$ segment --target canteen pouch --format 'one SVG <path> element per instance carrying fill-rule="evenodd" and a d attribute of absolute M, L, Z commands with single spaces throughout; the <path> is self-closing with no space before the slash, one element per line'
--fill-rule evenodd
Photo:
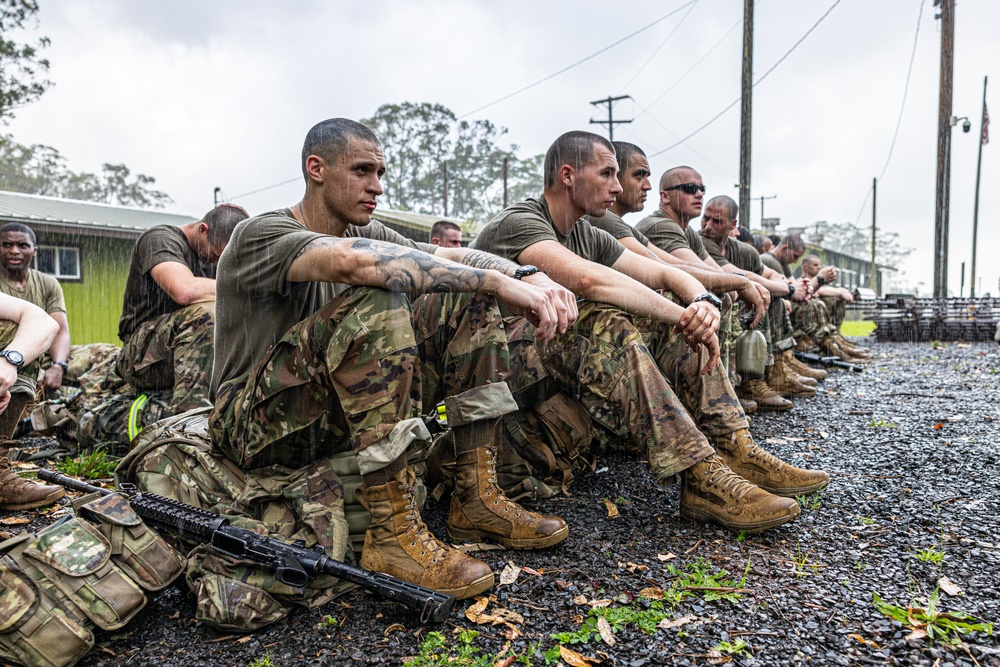
<path fill-rule="evenodd" d="M 103 495 L 93 494 L 81 498 L 73 503 L 77 515 L 89 521 L 104 537 L 110 545 L 111 558 L 133 581 L 146 591 L 159 591 L 174 581 L 184 570 L 186 559 L 154 531 L 150 529 L 134 511 L 125 497 L 118 494 Z"/>
<path fill-rule="evenodd" d="M 94 637 L 90 630 L 78 620 L 58 606 L 34 580 L 20 569 L 14 559 L 7 557 L 0 558 L 0 660 L 13 662 L 33 667 L 70 667 L 80 660 L 94 646 Z"/>
<path fill-rule="evenodd" d="M 147 602 L 142 590 L 111 561 L 111 546 L 97 528 L 76 517 L 68 517 L 26 539 L 22 551 L 16 548 L 9 553 L 19 562 L 22 570 L 50 594 L 59 606 L 72 611 L 78 610 L 98 627 L 105 630 L 113 630 L 122 627 L 138 613 Z"/>

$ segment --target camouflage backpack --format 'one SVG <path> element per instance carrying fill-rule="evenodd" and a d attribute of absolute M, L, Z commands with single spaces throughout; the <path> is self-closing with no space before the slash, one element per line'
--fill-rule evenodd
<path fill-rule="evenodd" d="M 596 426 L 582 405 L 560 392 L 537 406 L 505 415 L 501 420 L 497 451 L 497 482 L 510 499 L 545 498 L 560 494 L 568 494 L 574 478 L 573 469 L 594 468 L 595 460 L 593 454 L 607 439 L 605 433 Z M 427 486 L 432 496 L 439 499 L 454 488 L 454 443 L 449 432 L 435 439 L 427 457 Z"/>
<path fill-rule="evenodd" d="M 354 560 L 354 550 L 360 550 L 370 517 L 353 495 L 362 480 L 353 452 L 322 459 L 305 468 L 291 470 L 275 466 L 245 474 L 226 458 L 212 454 L 208 432 L 208 408 L 169 417 L 143 430 L 133 442 L 133 448 L 116 469 L 116 481 L 133 483 L 139 488 L 227 516 L 233 525 L 287 541 L 302 539 L 308 547 L 320 543 L 329 555 L 344 560 Z M 204 546 L 195 546 L 190 553 L 186 579 L 196 598 L 196 618 L 228 631 L 251 631 L 283 618 L 294 606 L 319 607 L 350 586 L 326 576 L 312 580 L 305 589 L 290 588 L 275 580 L 270 571 L 253 563 L 236 561 L 211 552 Z"/>
<path fill-rule="evenodd" d="M 123 456 L 130 450 L 133 440 L 142 429 L 161 420 L 172 412 L 169 406 L 170 391 L 151 391 L 143 393 L 127 393 L 113 394 L 91 409 L 82 409 L 77 428 L 78 447 L 82 452 L 103 446 L 114 456 Z"/>
<path fill-rule="evenodd" d="M 184 558 L 154 532 L 147 528 L 120 494 L 92 494 L 74 501 L 76 516 L 68 516 L 36 533 L 27 532 L 0 544 L 0 658 L 32 667 L 68 667 L 74 664 L 94 646 L 93 626 L 109 631 L 120 628 L 133 618 L 146 603 L 145 591 L 157 591 L 168 585 L 183 571 Z"/>

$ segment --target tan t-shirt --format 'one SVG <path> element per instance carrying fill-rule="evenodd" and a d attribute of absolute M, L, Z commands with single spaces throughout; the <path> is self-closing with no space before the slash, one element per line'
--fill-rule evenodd
<path fill-rule="evenodd" d="M 694 252 L 700 259 L 705 260 L 709 256 L 703 245 L 700 234 L 689 225 L 683 227 L 676 221 L 667 217 L 662 211 L 658 210 L 640 221 L 636 226 L 636 230 L 643 234 L 655 245 L 666 252 L 672 252 L 677 249 L 688 248 Z"/>
<path fill-rule="evenodd" d="M 537 199 L 529 199 L 509 207 L 496 216 L 477 236 L 471 245 L 474 249 L 482 250 L 516 262 L 522 251 L 538 242 L 554 240 L 584 259 L 610 267 L 625 252 L 625 248 L 611 235 L 594 227 L 584 218 L 578 220 L 569 234 L 563 234 L 555 228 L 544 197 Z"/>
<path fill-rule="evenodd" d="M 608 209 L 605 215 L 600 217 L 588 216 L 584 218 L 592 224 L 595 228 L 600 229 L 609 233 L 616 239 L 629 238 L 634 238 L 644 247 L 648 246 L 649 240 L 630 225 L 624 222 L 622 218 L 612 211 Z"/>
<path fill-rule="evenodd" d="M 291 282 L 286 279 L 290 267 L 304 246 L 323 235 L 309 230 L 293 218 L 290 209 L 281 209 L 245 220 L 237 226 L 219 262 L 216 289 L 216 345 L 212 384 L 213 396 L 222 383 L 250 371 L 291 328 L 317 311 L 351 286 L 324 282 Z M 367 227 L 350 226 L 345 236 L 367 238 L 425 250 L 428 246 L 415 243 L 373 220 Z"/>
<path fill-rule="evenodd" d="M 52 276 L 29 268 L 27 282 L 22 286 L 18 286 L 10 282 L 5 273 L 0 269 L 0 291 L 33 304 L 43 309 L 46 313 L 61 312 L 66 312 L 64 295 L 58 280 Z"/>
<path fill-rule="evenodd" d="M 792 274 L 790 268 L 782 263 L 771 253 L 766 253 L 761 255 L 761 259 L 764 264 L 769 267 L 785 276 L 787 278 L 791 278 Z"/>

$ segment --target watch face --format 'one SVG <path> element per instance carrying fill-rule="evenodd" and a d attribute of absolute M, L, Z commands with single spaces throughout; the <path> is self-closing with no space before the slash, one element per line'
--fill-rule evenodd
<path fill-rule="evenodd" d="M 8 361 L 19 368 L 23 365 L 24 359 L 22 354 L 16 351 L 12 350 L 6 350 L 1 353 Z"/>

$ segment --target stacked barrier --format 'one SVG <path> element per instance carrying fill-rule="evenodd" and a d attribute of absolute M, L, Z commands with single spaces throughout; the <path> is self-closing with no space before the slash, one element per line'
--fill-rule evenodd
<path fill-rule="evenodd" d="M 875 301 L 867 316 L 877 324 L 875 335 L 878 341 L 897 342 L 959 341 L 974 342 L 992 341 L 1000 316 L 1000 299 L 991 297 L 979 298 L 919 298 L 908 295 L 888 295 Z"/>

